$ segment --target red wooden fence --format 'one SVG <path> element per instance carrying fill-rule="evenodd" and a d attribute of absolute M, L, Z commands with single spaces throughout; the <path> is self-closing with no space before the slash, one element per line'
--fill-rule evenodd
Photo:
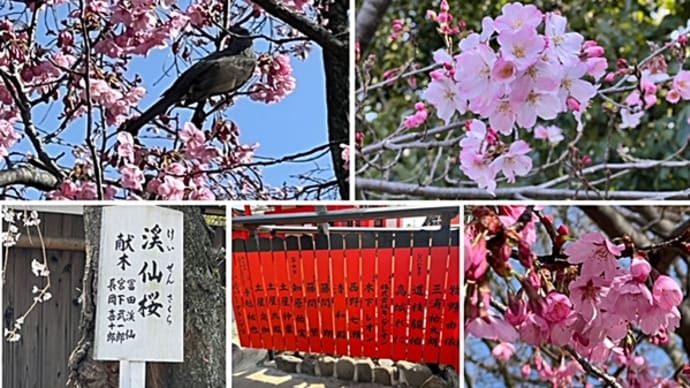
<path fill-rule="evenodd" d="M 281 238 L 233 239 L 232 281 L 233 305 L 241 344 L 247 347 L 369 357 L 453 365 L 459 370 L 459 252 L 457 231 L 387 232 L 325 236 L 309 236 Z"/>

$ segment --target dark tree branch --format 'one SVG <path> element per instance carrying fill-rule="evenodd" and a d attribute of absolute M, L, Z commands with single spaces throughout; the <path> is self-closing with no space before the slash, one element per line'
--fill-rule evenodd
<path fill-rule="evenodd" d="M 690 198 L 690 190 L 666 192 L 622 191 L 601 192 L 588 190 L 562 189 L 555 189 L 532 186 L 501 188 L 495 189 L 495 195 L 492 195 L 484 189 L 463 187 L 445 187 L 423 186 L 415 184 L 396 182 L 367 178 L 356 178 L 356 188 L 361 190 L 394 194 L 401 194 L 414 197 L 455 200 L 472 198 L 473 199 L 548 199 L 552 200 L 563 199 L 602 199 L 602 195 L 607 199 L 631 200 L 652 199 L 685 199 Z"/>
<path fill-rule="evenodd" d="M 276 0 L 253 0 L 253 3 L 258 5 L 271 15 L 279 19 L 297 30 L 321 46 L 325 51 L 341 60 L 347 61 L 349 57 L 347 39 L 347 34 L 342 35 L 343 40 L 336 38 L 340 31 L 333 31 L 317 24 L 306 16 L 294 12 Z M 336 1 L 329 5 L 332 7 L 340 7 L 344 4 L 347 9 L 347 2 L 340 1 Z M 331 32 L 337 32 L 337 35 Z"/>
<path fill-rule="evenodd" d="M 45 145 L 33 123 L 31 109 L 31 105 L 28 99 L 27 94 L 21 82 L 16 74 L 9 74 L 0 68 L 0 76 L 10 91 L 15 102 L 20 112 L 24 126 L 24 130 L 35 149 L 39 159 L 45 166 L 48 171 L 61 178 L 65 175 L 60 169 L 50 157 L 45 149 Z"/>
<path fill-rule="evenodd" d="M 360 52 L 364 52 L 368 47 L 375 33 L 379 26 L 384 15 L 392 1 L 390 0 L 364 0 L 362 5 L 356 16 L 356 25 L 355 29 L 356 33 L 356 40 L 359 44 Z"/>
<path fill-rule="evenodd" d="M 34 167 L 26 166 L 19 167 L 0 171 L 0 187 L 4 187 L 16 184 L 21 184 L 35 188 L 40 190 L 47 191 L 56 189 L 60 182 L 58 178 L 52 174 Z"/>

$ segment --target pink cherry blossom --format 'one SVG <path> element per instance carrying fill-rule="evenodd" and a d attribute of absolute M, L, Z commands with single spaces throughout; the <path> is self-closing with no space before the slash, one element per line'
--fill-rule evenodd
<path fill-rule="evenodd" d="M 196 189 L 195 189 L 190 192 L 190 200 L 195 200 L 204 201 L 215 200 L 216 198 L 215 194 L 209 189 L 206 187 L 200 187 Z"/>
<path fill-rule="evenodd" d="M 548 294 L 545 300 L 546 304 L 544 317 L 551 322 L 562 322 L 569 316 L 572 310 L 572 305 L 568 297 L 565 295 L 554 291 Z"/>
<path fill-rule="evenodd" d="M 545 34 L 549 40 L 549 49 L 553 51 L 558 59 L 564 64 L 569 65 L 579 60 L 579 56 L 583 40 L 583 36 L 577 33 L 573 32 L 566 33 L 567 18 L 554 13 L 548 13 L 545 18 Z"/>
<path fill-rule="evenodd" d="M 131 164 L 127 164 L 120 168 L 120 172 L 122 177 L 121 182 L 123 188 L 135 190 L 142 190 L 142 184 L 144 181 L 144 175 L 142 171 L 135 165 Z"/>
<path fill-rule="evenodd" d="M 644 111 L 640 110 L 633 110 L 627 107 L 621 109 L 620 113 L 622 121 L 620 128 L 622 129 L 627 128 L 635 128 L 640 125 L 641 118 L 644 114 Z"/>
<path fill-rule="evenodd" d="M 532 128 L 536 123 L 537 117 L 547 120 L 555 119 L 561 110 L 561 105 L 559 99 L 554 93 L 542 92 L 535 90 L 528 90 L 527 94 L 522 98 L 521 93 L 515 93 L 510 103 L 514 106 L 514 110 L 517 114 L 517 124 L 524 128 Z"/>
<path fill-rule="evenodd" d="M 684 100 L 690 99 L 690 71 L 682 70 L 677 73 L 673 80 L 673 89 L 677 91 Z"/>
<path fill-rule="evenodd" d="M 558 94 L 565 111 L 567 97 L 572 97 L 576 99 L 580 105 L 586 106 L 590 100 L 597 92 L 597 87 L 586 81 L 581 79 L 587 70 L 586 66 L 580 62 L 579 64 L 565 68 L 561 82 L 561 85 Z"/>
<path fill-rule="evenodd" d="M 415 104 L 415 109 L 416 109 L 415 113 L 405 118 L 404 122 L 405 128 L 414 128 L 418 127 L 426 121 L 428 116 L 424 102 L 419 102 Z"/>
<path fill-rule="evenodd" d="M 124 160 L 132 162 L 134 161 L 134 142 L 133 138 L 131 134 L 127 132 L 122 131 L 118 133 L 117 138 L 118 143 L 117 150 L 118 156 Z"/>
<path fill-rule="evenodd" d="M 513 132 L 516 116 L 513 105 L 509 99 L 495 100 L 494 108 L 489 116 L 489 125 L 504 135 L 509 135 Z"/>
<path fill-rule="evenodd" d="M 17 141 L 21 139 L 21 135 L 14 130 L 13 123 L 14 120 L 10 121 L 2 119 L 0 119 L 0 157 L 4 157 L 9 154 L 8 150 L 17 143 Z"/>
<path fill-rule="evenodd" d="M 502 33 L 505 31 L 517 31 L 523 29 L 529 30 L 534 29 L 541 23 L 543 16 L 542 12 L 535 5 L 525 5 L 516 2 L 504 5 L 502 9 L 502 15 L 496 18 L 493 25 L 496 30 Z"/>
<path fill-rule="evenodd" d="M 515 352 L 515 347 L 511 343 L 507 342 L 501 342 L 492 349 L 492 355 L 497 359 L 503 361 L 508 361 Z"/>
<path fill-rule="evenodd" d="M 611 285 L 607 300 L 604 306 L 608 311 L 624 318 L 629 321 L 634 321 L 640 316 L 644 314 L 652 305 L 652 294 L 644 283 L 637 280 L 630 273 L 624 273 L 615 277 Z"/>
<path fill-rule="evenodd" d="M 445 78 L 438 80 L 433 80 L 424 93 L 424 98 L 435 107 L 438 117 L 444 120 L 447 125 L 456 110 L 461 113 L 465 113 L 466 106 L 466 102 L 460 95 L 456 85 L 449 78 Z"/>
<path fill-rule="evenodd" d="M 466 279 L 472 279 L 476 280 L 482 277 L 488 268 L 486 242 L 484 239 L 480 238 L 475 242 L 471 235 L 465 234 L 464 239 L 464 271 Z"/>
<path fill-rule="evenodd" d="M 535 127 L 534 137 L 537 139 L 541 139 L 546 140 L 550 143 L 557 144 L 564 139 L 561 128 L 555 125 L 545 126 L 539 125 Z"/>
<path fill-rule="evenodd" d="M 683 301 L 683 294 L 677 282 L 671 278 L 665 275 L 660 275 L 655 281 L 653 287 L 653 292 L 654 302 L 661 308 L 668 311 L 677 306 Z"/>
<path fill-rule="evenodd" d="M 185 186 L 182 180 L 175 178 L 171 176 L 165 176 L 162 183 L 157 187 L 157 192 L 161 197 L 161 199 L 168 200 L 180 200 L 184 199 L 184 194 Z"/>
<path fill-rule="evenodd" d="M 631 274 L 637 281 L 642 282 L 646 281 L 651 271 L 651 264 L 646 260 L 637 258 L 633 258 L 632 261 L 630 271 Z"/>
<path fill-rule="evenodd" d="M 468 177 L 476 182 L 480 188 L 485 188 L 488 192 L 493 193 L 496 187 L 496 183 L 495 179 L 497 170 L 494 167 L 484 155 L 470 149 L 463 149 L 460 154 L 461 169 Z"/>
<path fill-rule="evenodd" d="M 514 63 L 519 70 L 524 70 L 536 62 L 545 46 L 545 41 L 543 37 L 537 34 L 536 30 L 529 28 L 525 28 L 515 32 L 503 32 L 498 36 L 498 40 L 501 45 L 500 52 L 505 59 Z"/>
<path fill-rule="evenodd" d="M 520 334 L 520 339 L 529 344 L 539 346 L 546 342 L 548 340 L 549 328 L 548 322 L 540 316 L 530 311 L 527 315 L 525 320 L 518 329 Z"/>
<path fill-rule="evenodd" d="M 501 57 L 496 60 L 493 68 L 491 74 L 491 80 L 496 83 L 509 83 L 516 79 L 517 71 L 515 64 L 510 61 L 506 60 Z"/>
<path fill-rule="evenodd" d="M 456 57 L 456 66 L 454 78 L 458 83 L 459 89 L 463 97 L 467 99 L 477 98 L 488 90 L 493 90 L 494 88 L 491 78 L 491 73 L 497 57 L 491 48 L 483 44 L 479 44 L 475 49 L 468 51 L 464 51 Z"/>
<path fill-rule="evenodd" d="M 572 264 L 582 264 L 581 272 L 581 276 L 590 277 L 594 277 L 603 273 L 605 279 L 611 279 L 615 276 L 618 265 L 617 260 L 622 251 L 622 247 L 614 244 L 610 241 L 601 233 L 596 232 L 592 232 L 584 235 L 576 241 L 570 244 L 565 248 L 564 252 L 568 257 L 568 262 Z"/>
<path fill-rule="evenodd" d="M 607 296 L 609 288 L 608 287 L 609 282 L 599 277 L 588 277 L 580 276 L 569 284 L 570 296 L 573 303 L 574 310 L 579 313 L 587 323 L 597 316 L 599 309 L 600 301 Z"/>
<path fill-rule="evenodd" d="M 499 340 L 507 342 L 513 342 L 518 339 L 518 334 L 514 327 L 496 316 L 491 314 L 485 317 L 478 317 L 469 322 L 466 327 L 466 332 L 478 338 L 483 338 L 493 340 Z"/>
<path fill-rule="evenodd" d="M 201 145 L 206 142 L 206 138 L 204 132 L 200 130 L 191 122 L 184 123 L 183 129 L 178 132 L 178 135 L 181 141 L 185 143 L 188 146 L 197 146 Z"/>
<path fill-rule="evenodd" d="M 508 152 L 503 154 L 494 160 L 492 167 L 497 170 L 500 170 L 508 179 L 509 183 L 515 183 L 515 176 L 525 176 L 532 168 L 532 160 L 527 154 L 531 149 L 527 143 L 521 140 L 519 140 L 511 144 Z"/>
<path fill-rule="evenodd" d="M 252 85 L 250 92 L 251 99 L 268 103 L 276 103 L 281 101 L 286 97 L 293 92 L 296 86 L 296 81 L 292 74 L 293 69 L 290 63 L 290 55 L 279 54 L 274 57 L 270 55 L 266 54 L 260 57 L 258 63 L 257 67 L 261 75 L 260 80 Z"/>

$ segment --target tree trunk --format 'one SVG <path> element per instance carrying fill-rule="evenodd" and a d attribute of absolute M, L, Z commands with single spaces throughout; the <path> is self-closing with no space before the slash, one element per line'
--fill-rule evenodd
<path fill-rule="evenodd" d="M 349 200 L 349 183 L 348 179 L 349 173 L 341 155 L 342 149 L 339 144 L 349 144 L 349 96 L 350 79 L 349 74 L 349 60 L 344 60 L 324 49 L 323 56 L 326 80 L 326 94 L 328 117 L 328 128 L 331 154 L 341 199 Z M 327 28 L 346 45 L 349 41 L 348 26 L 348 2 L 344 0 L 337 0 L 330 3 L 326 16 L 328 20 Z"/>
<path fill-rule="evenodd" d="M 216 256 L 213 252 L 210 234 L 199 207 L 174 207 L 184 213 L 184 363 L 147 363 L 147 387 L 158 388 L 225 387 L 225 288 L 218 274 L 214 272 Z M 76 388 L 95 387 L 118 387 L 118 363 L 93 360 L 93 348 L 95 325 L 95 306 L 101 219 L 101 207 L 87 205 L 84 209 L 84 221 L 86 245 L 86 255 L 80 324 L 81 337 L 68 362 L 69 373 L 67 386 Z"/>

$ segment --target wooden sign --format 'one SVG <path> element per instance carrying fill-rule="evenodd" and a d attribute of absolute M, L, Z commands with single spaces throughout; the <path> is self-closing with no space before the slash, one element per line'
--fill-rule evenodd
<path fill-rule="evenodd" d="M 94 360 L 116 360 L 178 362 L 183 362 L 183 214 L 177 211 L 153 206 L 119 206 L 103 208 L 101 230 L 97 297 Z"/>
<path fill-rule="evenodd" d="M 409 232 L 382 232 L 331 236 L 245 239 L 233 239 L 232 286 L 233 306 L 241 344 L 247 347 L 380 358 L 452 365 L 459 370 L 460 335 L 459 284 L 459 236 L 456 230 Z"/>

